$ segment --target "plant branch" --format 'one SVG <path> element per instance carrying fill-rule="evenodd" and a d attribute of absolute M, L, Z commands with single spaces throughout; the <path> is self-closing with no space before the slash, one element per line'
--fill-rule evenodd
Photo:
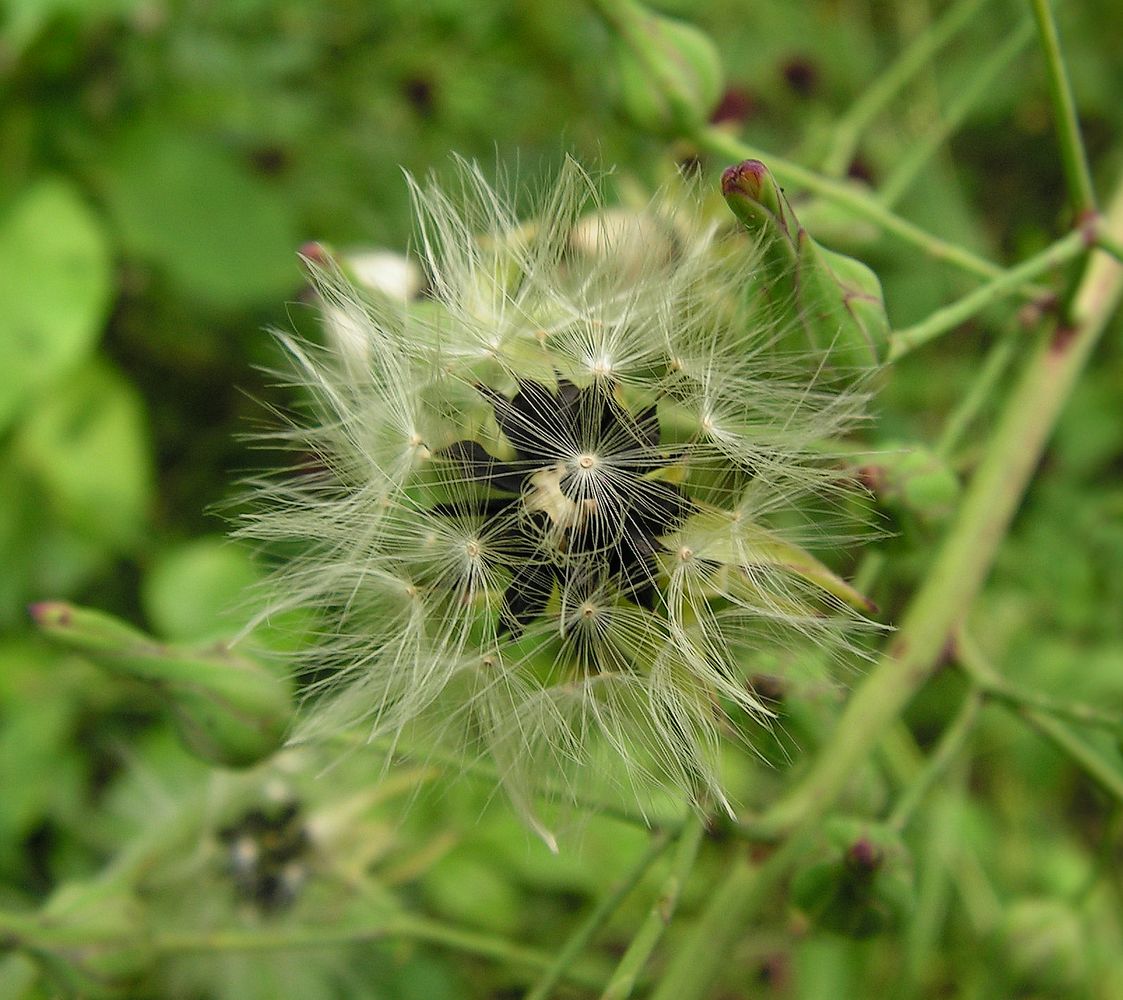
<path fill-rule="evenodd" d="M 960 0 L 949 7 L 938 20 L 925 31 L 888 66 L 839 119 L 835 126 L 832 146 L 823 163 L 823 173 L 833 176 L 843 174 L 853 158 L 861 134 L 877 116 L 917 74 L 929 64 L 935 54 L 959 32 L 981 5 L 982 0 Z"/>
<path fill-rule="evenodd" d="M 601 996 L 601 1000 L 626 1000 L 630 995 L 637 979 L 662 936 L 676 909 L 681 891 L 694 865 L 705 830 L 704 820 L 697 818 L 681 834 L 673 865 L 651 910 L 630 944 Z"/>
<path fill-rule="evenodd" d="M 770 892 L 786 877 L 818 827 L 819 821 L 848 787 L 864 759 L 935 669 L 954 629 L 962 621 L 985 578 L 1061 410 L 1102 331 L 1123 296 L 1123 268 L 1107 254 L 1092 252 L 1063 322 L 1040 333 L 1019 382 L 1007 400 L 1001 418 L 933 566 L 910 605 L 898 633 L 847 704 L 836 727 L 818 751 L 803 779 L 752 826 L 762 834 L 784 839 L 763 864 L 755 868 L 745 859 L 732 865 L 691 932 L 667 966 L 651 1000 L 697 1000 L 710 995 L 721 966 Z M 1108 214 L 1109 233 L 1123 233 L 1123 184 Z"/>
<path fill-rule="evenodd" d="M 886 207 L 893 207 L 907 191 L 939 147 L 951 136 L 1033 36 L 1033 23 L 1027 18 L 1019 23 L 1017 27 L 1005 40 L 980 66 L 967 86 L 949 106 L 939 119 L 910 141 L 891 172 L 878 187 L 877 198 Z"/>
<path fill-rule="evenodd" d="M 1123 263 L 1123 239 L 1116 236 L 1105 230 L 1102 218 L 1097 224 L 1095 239 L 1097 245 L 1102 249 L 1113 256 L 1118 261 Z"/>
<path fill-rule="evenodd" d="M 958 663 L 981 688 L 986 697 L 1022 711 L 1036 711 L 1080 725 L 1108 730 L 1118 735 L 1123 735 L 1123 714 L 1109 711 L 1084 703 L 1063 701 L 1046 694 L 1030 690 L 1015 684 L 996 674 L 983 676 L 978 670 L 977 661 L 972 663 L 962 656 Z"/>
<path fill-rule="evenodd" d="M 552 955 L 496 937 L 405 914 L 396 914 L 379 923 L 362 926 L 306 927 L 279 927 L 259 929 L 229 929 L 205 932 L 156 934 L 152 940 L 152 948 L 157 954 L 228 951 L 251 951 L 310 948 L 375 941 L 395 937 L 421 941 L 519 966 L 545 970 L 553 963 Z M 598 988 L 602 981 L 567 968 L 566 977 L 585 987 Z"/>
<path fill-rule="evenodd" d="M 625 897 L 633 890 L 652 865 L 666 850 L 672 841 L 671 835 L 664 829 L 653 836 L 647 848 L 630 871 L 596 905 L 565 942 L 550 965 L 526 996 L 524 1000 L 546 1000 L 571 965 L 620 906 Z"/>
<path fill-rule="evenodd" d="M 899 800 L 888 821 L 889 825 L 899 832 L 905 829 L 919 806 L 938 780 L 942 777 L 961 751 L 974 730 L 983 701 L 982 692 L 979 687 L 972 687 L 965 698 L 955 718 L 944 732 L 936 748 Z"/>
<path fill-rule="evenodd" d="M 1082 229 L 1072 231 L 1040 253 L 1005 272 L 959 300 L 937 310 L 918 324 L 896 331 L 892 334 L 889 355 L 890 361 L 897 360 L 924 344 L 953 329 L 991 304 L 1012 293 L 1035 278 L 1076 257 L 1087 250 L 1089 242 L 1087 234 Z"/>
<path fill-rule="evenodd" d="M 1062 163 L 1073 209 L 1078 220 L 1096 213 L 1096 203 L 1091 176 L 1082 139 L 1072 92 L 1061 50 L 1055 21 L 1048 0 L 1030 0 L 1046 65 L 1051 102 L 1053 104 Z"/>
<path fill-rule="evenodd" d="M 993 391 L 1015 357 L 1016 349 L 1021 340 L 1016 329 L 1005 329 L 992 345 L 966 392 L 958 402 L 946 421 L 935 448 L 936 453 L 946 459 L 950 459 L 967 431 L 989 399 L 993 398 Z"/>
<path fill-rule="evenodd" d="M 746 856 L 740 856 L 722 872 L 720 883 L 679 949 L 670 959 L 649 1000 L 700 1000 L 712 996 L 711 985 L 729 961 L 732 953 L 755 915 L 811 842 L 811 828 L 807 827 L 790 837 L 759 864 L 755 864 Z"/>
<path fill-rule="evenodd" d="M 731 161 L 758 159 L 764 161 L 782 184 L 791 184 L 812 192 L 849 210 L 856 216 L 873 222 L 886 232 L 918 248 L 934 259 L 945 261 L 977 277 L 996 278 L 1006 274 L 1002 267 L 958 245 L 934 235 L 896 214 L 873 196 L 850 184 L 822 176 L 794 162 L 748 145 L 718 127 L 708 127 L 691 137 L 699 147 L 721 158 Z"/>
<path fill-rule="evenodd" d="M 864 682 L 851 697 L 838 724 L 802 780 L 759 821 L 759 827 L 781 834 L 820 817 L 845 790 L 863 758 L 928 678 L 945 649 L 950 634 L 963 619 L 984 580 L 1061 411 L 1100 334 L 1123 296 L 1123 268 L 1107 254 L 1093 252 L 1064 321 L 1040 334 L 1020 380 L 1011 395 L 934 564 L 906 612 L 899 631 Z M 1110 211 L 1110 232 L 1123 232 L 1123 187 Z"/>
<path fill-rule="evenodd" d="M 1123 772 L 1103 756 L 1093 747 L 1077 736 L 1063 723 L 1046 711 L 1019 702 L 1007 702 L 1036 730 L 1067 756 L 1108 794 L 1118 802 L 1123 803 Z M 1002 689 L 1005 685 L 1001 676 L 965 630 L 961 628 L 956 643 L 957 660 L 973 678 L 979 678 L 989 693 Z"/>

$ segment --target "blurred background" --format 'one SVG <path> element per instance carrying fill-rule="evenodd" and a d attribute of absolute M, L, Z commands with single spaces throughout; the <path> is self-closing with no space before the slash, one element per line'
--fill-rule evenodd
<path fill-rule="evenodd" d="M 284 394 L 261 372 L 279 357 L 268 329 L 317 331 L 296 253 L 309 240 L 346 250 L 407 248 L 412 234 L 404 174 L 448 169 L 453 152 L 535 185 L 568 154 L 615 172 L 614 181 L 651 188 L 686 161 L 715 183 L 724 164 L 636 127 L 620 109 L 609 31 L 590 6 L 513 0 L 1 0 L 0 22 L 0 628 L 0 907 L 32 907 L 66 879 L 94 871 L 126 837 L 120 824 L 89 825 L 138 754 L 166 764 L 162 715 L 33 635 L 25 622 L 28 601 L 63 598 L 109 610 L 170 641 L 217 637 L 236 629 L 226 612 L 261 572 L 246 552 L 223 541 L 224 521 L 211 510 L 231 498 L 238 478 L 270 461 L 239 438 Z M 1005 263 L 1041 250 L 1069 226 L 1041 58 L 1023 4 L 979 1 L 941 54 L 872 123 L 840 172 L 856 185 L 889 191 L 894 210 L 935 233 Z M 1117 323 L 1068 413 L 981 604 L 992 650 L 1038 687 L 1117 706 L 1123 698 L 1123 379 Z M 745 3 L 672 1 L 656 5 L 707 30 L 720 48 L 727 80 L 712 119 L 761 148 L 817 168 L 830 153 L 836 121 L 948 5 L 841 0 Z M 997 715 L 983 732 L 985 759 L 971 779 L 994 794 L 975 823 L 985 859 L 995 852 L 999 899 L 1069 899 L 1096 865 L 1104 815 L 1089 806 L 1089 786 L 1049 748 Z M 504 827 L 502 865 L 478 845 L 422 893 L 437 911 L 556 947 L 572 914 L 601 888 L 632 833 L 589 833 L 597 852 L 551 873 L 521 836 Z M 1010 325 L 1011 307 L 1001 306 L 898 366 L 879 393 L 871 442 L 932 442 L 987 349 Z M 1109 0 L 1057 6 L 1086 143 L 1102 191 L 1115 181 L 1123 132 L 1123 7 Z M 908 325 L 973 287 L 973 282 L 826 203 L 789 190 L 804 224 L 825 244 L 862 258 L 879 273 L 894 326 Z M 923 570 L 942 521 L 893 509 L 879 602 L 892 612 Z M 869 981 L 866 953 L 833 952 L 795 985 L 769 965 L 771 951 L 753 959 L 781 995 L 858 996 Z M 394 996 L 506 995 L 490 974 L 433 960 Z M 913 708 L 909 722 L 919 737 L 942 726 L 959 688 L 938 680 Z M 415 813 L 416 836 L 428 843 L 456 825 L 456 810 Z M 32 978 L 1 965 L 0 996 L 36 996 Z M 978 450 L 969 434 L 953 455 L 953 473 L 968 471 Z M 950 119 L 956 127 L 925 159 L 909 158 Z M 933 958 L 932 982 L 955 981 L 945 959 Z M 826 968 L 837 977 L 825 992 L 809 992 Z M 480 803 L 459 810 L 470 827 Z"/>

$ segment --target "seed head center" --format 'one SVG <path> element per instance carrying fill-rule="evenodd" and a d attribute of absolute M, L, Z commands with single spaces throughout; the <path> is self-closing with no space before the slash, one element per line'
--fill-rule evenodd
<path fill-rule="evenodd" d="M 597 457 L 592 454 L 586 453 L 579 456 L 577 460 L 577 463 L 580 468 L 587 470 L 594 468 L 598 463 Z"/>

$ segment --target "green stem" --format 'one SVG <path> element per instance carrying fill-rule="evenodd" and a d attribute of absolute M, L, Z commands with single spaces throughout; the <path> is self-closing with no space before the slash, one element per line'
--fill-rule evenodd
<path fill-rule="evenodd" d="M 959 841 L 958 832 L 961 828 L 957 805 L 950 795 L 945 793 L 935 796 L 927 813 L 923 831 L 919 831 L 921 848 L 917 855 L 917 872 L 915 904 L 904 932 L 904 952 L 899 986 L 900 1000 L 922 995 L 926 971 L 938 951 L 939 936 L 946 917 L 951 891 L 950 875 L 954 868 L 953 861 Z"/>
<path fill-rule="evenodd" d="M 889 825 L 899 832 L 904 830 L 920 805 L 936 783 L 944 774 L 962 750 L 974 730 L 983 700 L 982 693 L 978 687 L 972 687 L 955 718 L 943 734 L 939 743 L 918 775 L 908 787 L 888 820 Z"/>
<path fill-rule="evenodd" d="M 732 955 L 756 914 L 807 848 L 813 831 L 808 827 L 787 840 L 758 865 L 742 855 L 723 871 L 719 885 L 678 950 L 670 959 L 649 1000 L 703 1000 L 714 995 L 710 988 L 723 969 L 728 967 Z"/>
<path fill-rule="evenodd" d="M 932 568 L 910 604 L 896 637 L 849 701 L 837 725 L 801 781 L 758 822 L 760 828 L 781 834 L 822 815 L 849 785 L 863 758 L 928 678 L 944 650 L 951 631 L 962 621 L 982 584 L 1042 454 L 1058 416 L 1103 329 L 1123 294 L 1123 268 L 1106 254 L 1093 253 L 1071 304 L 1068 322 L 1040 334 L 1022 376 L 1011 395 Z M 1123 232 L 1123 187 L 1110 211 L 1111 232 Z"/>
<path fill-rule="evenodd" d="M 894 207 L 942 144 L 955 132 L 981 99 L 985 98 L 996 81 L 1033 35 L 1032 22 L 1026 18 L 980 66 L 967 86 L 940 117 L 907 145 L 892 171 L 878 188 L 877 197 L 885 207 Z"/>
<path fill-rule="evenodd" d="M 1107 252 L 1120 262 L 1123 263 L 1123 240 L 1115 237 L 1109 232 L 1105 231 L 1102 224 L 1102 220 L 1100 220 L 1100 224 L 1097 228 L 1095 236 L 1096 243 L 1099 247 Z"/>
<path fill-rule="evenodd" d="M 652 837 L 648 847 L 633 867 L 608 894 L 603 897 L 569 937 L 538 981 L 526 995 L 525 1000 L 546 1000 L 563 977 L 570 966 L 589 944 L 593 938 L 616 911 L 626 896 L 632 891 L 655 861 L 665 852 L 672 839 L 669 833 L 662 831 Z"/>
<path fill-rule="evenodd" d="M 1054 110 L 1062 163 L 1073 209 L 1077 219 L 1096 213 L 1096 204 L 1093 185 L 1080 130 L 1073 96 L 1061 50 L 1055 21 L 1048 0 L 1030 0 L 1046 65 L 1050 95 Z"/>
<path fill-rule="evenodd" d="M 1002 333 L 992 346 L 968 389 L 947 420 L 935 448 L 936 453 L 946 459 L 950 459 L 964 436 L 988 400 L 993 399 L 993 391 L 1013 360 L 1020 341 L 1017 330 L 1008 329 Z"/>
<path fill-rule="evenodd" d="M 554 959 L 549 954 L 488 935 L 445 925 L 431 920 L 402 914 L 388 917 L 384 922 L 363 926 L 311 927 L 281 927 L 257 929 L 230 929 L 205 932 L 156 934 L 151 943 L 155 952 L 166 954 L 227 951 L 263 951 L 312 948 L 375 941 L 390 938 L 407 938 L 493 959 L 512 965 L 540 969 L 548 968 Z M 585 987 L 598 988 L 601 980 L 571 970 L 566 971 L 566 977 Z"/>
<path fill-rule="evenodd" d="M 699 817 L 681 833 L 673 865 L 663 885 L 659 896 L 625 953 L 601 996 L 601 1000 L 625 1000 L 629 997 L 640 974 L 674 914 L 682 889 L 694 865 L 705 830 L 704 822 Z"/>
<path fill-rule="evenodd" d="M 953 243 L 929 233 L 913 223 L 897 215 L 875 198 L 853 185 L 824 177 L 794 162 L 750 146 L 718 128 L 707 128 L 691 138 L 703 149 L 724 160 L 737 161 L 751 158 L 763 160 L 782 184 L 790 184 L 812 192 L 849 210 L 856 216 L 873 222 L 886 232 L 918 248 L 934 259 L 945 261 L 969 273 L 986 278 L 999 278 L 1006 273 L 1000 266 Z"/>
<path fill-rule="evenodd" d="M 1000 678 L 982 684 L 984 693 L 990 698 L 1019 710 L 1031 710 L 1081 725 L 1109 730 L 1118 735 L 1123 734 L 1123 715 L 1082 703 L 1061 701 L 1046 694 L 1026 689 Z"/>
<path fill-rule="evenodd" d="M 833 143 L 824 161 L 823 172 L 833 177 L 843 174 L 853 158 L 861 134 L 906 85 L 931 62 L 933 56 L 957 34 L 981 5 L 982 0 L 959 0 L 950 6 L 936 22 L 899 55 L 895 61 L 883 71 L 835 125 Z"/>
<path fill-rule="evenodd" d="M 1020 715 L 1035 729 L 1064 753 L 1105 791 L 1118 802 L 1123 802 L 1123 773 L 1095 749 L 1070 731 L 1066 725 L 1046 712 L 1026 705 L 1014 703 Z M 990 690 L 1001 690 L 1005 684 L 1001 676 L 965 630 L 961 630 L 957 640 L 956 649 L 960 664 Z"/>
<path fill-rule="evenodd" d="M 1064 753 L 1118 803 L 1123 803 L 1123 773 L 1093 747 L 1072 733 L 1065 724 L 1043 712 L 1023 708 L 1020 712 L 1029 724 Z"/>
<path fill-rule="evenodd" d="M 1035 278 L 1084 253 L 1088 247 L 1088 238 L 1084 230 L 1074 230 L 1037 255 L 1005 272 L 956 302 L 937 310 L 920 323 L 894 332 L 891 337 L 889 360 L 897 360 L 920 346 L 953 329 L 991 304 L 1012 293 Z"/>

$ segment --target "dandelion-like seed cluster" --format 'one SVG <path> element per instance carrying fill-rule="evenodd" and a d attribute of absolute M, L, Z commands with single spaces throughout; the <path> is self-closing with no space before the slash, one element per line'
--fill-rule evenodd
<path fill-rule="evenodd" d="M 823 454 L 862 414 L 863 395 L 850 378 L 797 346 L 750 240 L 705 217 L 696 192 L 666 193 L 641 210 L 607 209 L 591 176 L 570 162 L 527 222 L 474 167 L 460 165 L 454 191 L 412 184 L 424 294 L 413 299 L 361 286 L 330 260 L 312 266 L 327 325 L 326 347 L 282 337 L 309 405 L 277 435 L 297 452 L 292 473 L 256 484 L 257 502 L 241 532 L 288 551 L 268 614 L 297 605 L 320 613 L 320 638 L 306 655 L 314 680 L 301 738 L 351 730 L 413 750 L 435 741 L 494 761 L 513 799 L 529 813 L 529 788 L 572 781 L 593 761 L 616 760 L 621 787 L 678 786 L 693 800 L 724 803 L 717 745 L 732 716 L 770 717 L 748 681 L 759 655 L 798 638 L 837 644 L 860 618 L 848 587 L 800 547 L 801 538 L 816 538 L 845 484 Z"/>

